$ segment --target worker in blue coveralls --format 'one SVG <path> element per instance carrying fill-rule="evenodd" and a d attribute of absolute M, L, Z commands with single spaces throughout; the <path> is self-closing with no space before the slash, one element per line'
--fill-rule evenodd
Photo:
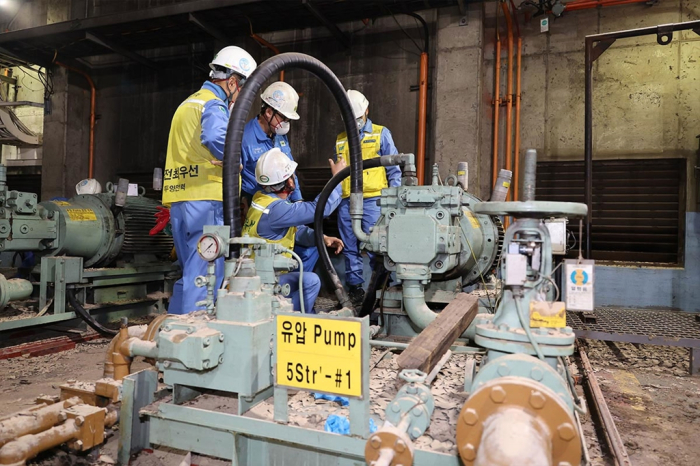
<path fill-rule="evenodd" d="M 243 166 L 242 175 L 242 187 L 241 200 L 244 205 L 243 210 L 247 212 L 254 194 L 263 189 L 256 180 L 256 165 L 259 158 L 266 152 L 275 147 L 281 150 L 290 160 L 294 161 L 287 135 L 290 129 L 290 120 L 296 120 L 300 118 L 297 112 L 299 97 L 293 87 L 284 82 L 274 82 L 266 88 L 261 95 L 262 105 L 260 113 L 245 125 L 242 142 L 241 162 Z M 295 252 L 302 259 L 305 271 L 313 272 L 319 257 L 318 251 L 313 244 L 307 246 L 297 242 Z M 288 196 L 287 201 L 297 202 L 303 200 L 297 177 L 294 175 L 295 190 Z"/>
<path fill-rule="evenodd" d="M 345 278 L 349 296 L 354 305 L 359 305 L 364 299 L 363 261 L 359 248 L 359 242 L 352 230 L 351 219 L 349 211 L 350 181 L 347 177 L 342 183 L 342 199 L 338 213 L 338 225 L 341 238 L 345 246 Z M 363 94 L 355 90 L 348 90 L 347 94 L 351 103 L 361 141 L 362 160 L 370 159 L 380 156 L 398 154 L 389 129 L 373 123 L 369 118 L 369 102 Z M 380 214 L 380 208 L 377 202 L 383 188 L 401 186 L 401 172 L 398 166 L 380 167 L 364 171 L 363 180 L 363 191 L 364 199 L 363 208 L 362 229 L 366 234 L 376 223 Z M 347 134 L 343 132 L 337 138 L 335 149 L 337 160 L 343 160 L 349 165 L 349 150 Z M 369 254 L 370 266 L 374 268 L 374 254 Z"/>
<path fill-rule="evenodd" d="M 262 238 L 272 243 L 278 243 L 291 251 L 297 243 L 311 248 L 314 244 L 314 230 L 305 225 L 313 222 L 318 198 L 310 202 L 290 202 L 290 197 L 297 189 L 294 173 L 298 164 L 292 160 L 279 148 L 273 148 L 260 156 L 256 164 L 255 174 L 256 180 L 262 189 L 254 194 L 241 232 L 252 237 Z M 320 290 L 321 284 L 319 276 L 303 267 L 303 294 L 305 313 L 314 313 L 313 307 Z M 299 272 L 291 272 L 279 275 L 280 285 L 290 284 L 293 310 L 300 311 Z M 330 195 L 324 211 L 324 216 L 329 216 L 337 207 L 341 198 L 341 190 L 338 186 Z M 343 243 L 339 238 L 324 236 L 325 247 L 335 248 L 336 255 L 343 249 Z M 334 175 L 346 166 L 343 160 L 336 163 L 329 159 L 331 171 Z"/>
<path fill-rule="evenodd" d="M 251 55 L 239 47 L 229 46 L 221 50 L 210 64 L 210 79 L 204 83 L 201 89 L 182 102 L 174 114 L 169 135 L 163 187 L 163 204 L 170 207 L 170 219 L 175 246 L 183 277 L 175 284 L 168 311 L 174 314 L 183 314 L 204 308 L 195 304 L 206 299 L 206 289 L 194 286 L 195 278 L 206 274 L 207 263 L 197 254 L 197 243 L 202 234 L 204 225 L 223 225 L 222 163 L 229 113 L 245 81 L 257 66 Z M 217 288 L 221 285 L 223 278 L 223 257 L 216 262 Z"/>

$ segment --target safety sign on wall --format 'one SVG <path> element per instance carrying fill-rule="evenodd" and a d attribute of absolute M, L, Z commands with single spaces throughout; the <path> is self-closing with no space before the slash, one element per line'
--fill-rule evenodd
<path fill-rule="evenodd" d="M 594 260 L 565 260 L 564 264 L 566 305 L 567 310 L 576 311 L 594 311 Z"/>
<path fill-rule="evenodd" d="M 362 397 L 362 319 L 323 318 L 299 315 L 277 315 L 276 320 L 276 385 L 351 397 Z"/>

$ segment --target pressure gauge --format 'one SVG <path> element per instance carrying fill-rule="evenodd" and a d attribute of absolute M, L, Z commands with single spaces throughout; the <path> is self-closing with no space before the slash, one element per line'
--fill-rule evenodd
<path fill-rule="evenodd" d="M 201 237 L 197 246 L 199 255 L 206 261 L 211 262 L 222 256 L 222 245 L 221 240 L 218 235 L 207 233 Z"/>

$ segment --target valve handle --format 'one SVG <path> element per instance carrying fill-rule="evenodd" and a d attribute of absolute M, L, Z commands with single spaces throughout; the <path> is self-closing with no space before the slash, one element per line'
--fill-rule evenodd
<path fill-rule="evenodd" d="M 496 216 L 504 215 L 519 218 L 539 218 L 560 217 L 577 218 L 586 216 L 588 211 L 587 204 L 567 202 L 543 201 L 530 201 L 524 202 L 517 201 L 513 202 L 481 202 L 474 205 L 473 209 L 475 213 Z"/>
<path fill-rule="evenodd" d="M 427 374 L 417 369 L 403 369 L 399 375 L 401 379 L 409 383 L 424 383 L 427 377 Z"/>

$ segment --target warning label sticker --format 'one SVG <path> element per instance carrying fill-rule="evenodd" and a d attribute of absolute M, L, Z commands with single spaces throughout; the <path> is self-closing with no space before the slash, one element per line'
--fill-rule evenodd
<path fill-rule="evenodd" d="M 69 218 L 73 221 L 96 221 L 97 219 L 94 211 L 90 209 L 66 209 Z"/>

